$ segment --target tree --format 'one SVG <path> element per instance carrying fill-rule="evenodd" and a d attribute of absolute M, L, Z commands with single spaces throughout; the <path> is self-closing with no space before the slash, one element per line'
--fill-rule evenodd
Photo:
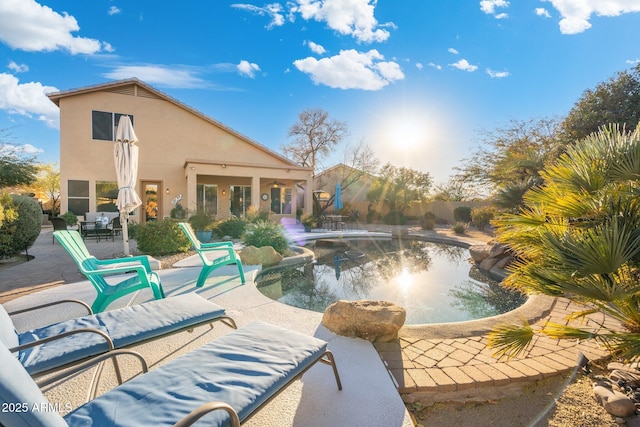
<path fill-rule="evenodd" d="M 348 127 L 346 123 L 341 121 L 330 119 L 328 112 L 321 109 L 307 109 L 298 114 L 298 121 L 290 127 L 288 135 L 294 137 L 294 141 L 281 147 L 282 150 L 287 157 L 303 166 L 312 168 L 315 174 L 322 158 L 328 155 L 333 147 L 334 147 L 348 135 Z"/>
<path fill-rule="evenodd" d="M 39 199 L 48 199 L 51 204 L 51 215 L 55 217 L 59 214 L 60 184 L 60 172 L 55 162 L 50 164 L 39 165 L 35 181 L 32 185 L 21 187 L 26 192 L 33 192 Z"/>
<path fill-rule="evenodd" d="M 396 167 L 387 162 L 382 168 L 379 177 L 372 184 L 367 194 L 367 198 L 370 202 L 387 206 L 391 212 L 402 212 L 413 203 L 426 201 L 432 184 L 432 180 L 429 173 L 423 173 L 410 168 L 400 167 Z"/>
<path fill-rule="evenodd" d="M 35 156 L 31 156 L 27 155 L 23 146 L 5 142 L 0 142 L 0 188 L 29 184 L 35 181 L 37 170 Z M 6 130 L 0 130 L 0 140 L 4 133 L 6 137 Z"/>
<path fill-rule="evenodd" d="M 631 131 L 635 129 L 640 119 L 640 63 L 629 71 L 623 71 L 608 80 L 597 85 L 595 89 L 586 90 L 562 123 L 561 138 L 564 144 L 572 144 L 576 141 L 584 138 L 606 124 L 617 124 Z"/>
<path fill-rule="evenodd" d="M 527 293 L 540 293 L 555 296 L 562 296 L 582 305 L 584 309 L 572 314 L 572 319 L 579 320 L 591 314 L 601 313 L 620 322 L 625 330 L 619 331 L 609 329 L 600 321 L 579 327 L 570 327 L 554 323 L 547 323 L 540 332 L 553 338 L 580 339 L 595 339 L 617 357 L 630 361 L 640 359 L 640 197 L 640 127 L 633 132 L 622 131 L 617 125 L 604 128 L 572 146 L 541 173 L 545 184 L 526 193 L 524 197 L 527 206 L 518 213 L 505 215 L 498 219 L 496 233 L 498 240 L 510 246 L 519 260 L 511 268 L 512 273 L 505 281 L 506 285 Z M 490 334 L 490 344 L 501 356 L 513 356 L 522 351 L 537 333 L 526 324 L 502 326 Z"/>

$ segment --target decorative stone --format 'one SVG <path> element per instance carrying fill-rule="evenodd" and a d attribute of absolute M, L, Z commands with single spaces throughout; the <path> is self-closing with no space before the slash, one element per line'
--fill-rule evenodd
<path fill-rule="evenodd" d="M 624 394 L 610 389 L 601 385 L 595 385 L 594 390 L 596 399 L 604 408 L 607 412 L 616 417 L 629 417 L 635 413 L 635 406 L 632 400 Z"/>
<path fill-rule="evenodd" d="M 243 264 L 250 265 L 257 265 L 270 266 L 279 264 L 284 259 L 273 247 L 269 246 L 258 248 L 253 246 L 249 246 L 242 249 L 239 254 Z"/>
<path fill-rule="evenodd" d="M 469 247 L 469 252 L 475 263 L 479 263 L 485 259 L 489 257 L 489 254 L 491 250 L 491 246 L 485 245 L 473 245 Z"/>
<path fill-rule="evenodd" d="M 497 243 L 499 244 L 494 244 L 491 248 L 489 253 L 489 257 L 500 258 L 501 258 L 508 254 L 508 248 L 506 245 Z"/>
<path fill-rule="evenodd" d="M 499 260 L 500 259 L 496 258 L 490 257 L 492 258 L 486 258 L 481 261 L 478 267 L 479 269 L 483 271 L 490 271 Z"/>
<path fill-rule="evenodd" d="M 363 338 L 371 342 L 387 342 L 397 339 L 399 330 L 404 324 L 406 317 L 406 312 L 404 308 L 390 302 L 365 300 L 353 301 L 340 300 L 330 305 L 325 311 L 322 320 L 323 325 L 335 333 L 342 336 Z"/>

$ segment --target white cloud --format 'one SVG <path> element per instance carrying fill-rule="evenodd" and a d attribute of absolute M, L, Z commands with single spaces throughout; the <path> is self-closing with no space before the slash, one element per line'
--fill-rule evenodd
<path fill-rule="evenodd" d="M 497 19 L 505 19 L 509 17 L 510 16 L 506 13 L 500 13 L 493 16 Z"/>
<path fill-rule="evenodd" d="M 561 34 L 575 34 L 583 32 L 591 27 L 589 20 L 593 13 L 599 16 L 612 17 L 627 13 L 640 12 L 640 0 L 543 0 L 551 3 L 558 11 L 562 17 L 559 23 Z"/>
<path fill-rule="evenodd" d="M 509 72 L 505 71 L 496 71 L 492 70 L 489 68 L 487 68 L 486 71 L 489 76 L 493 78 L 504 78 L 509 76 L 510 74 Z"/>
<path fill-rule="evenodd" d="M 21 150 L 21 151 L 27 154 L 35 154 L 42 153 L 45 151 L 41 149 L 34 146 L 30 144 L 24 144 L 20 146 Z"/>
<path fill-rule="evenodd" d="M 497 18 L 496 12 L 496 8 L 508 7 L 510 3 L 505 0 L 484 0 L 480 1 L 480 10 L 486 14 L 495 15 Z"/>
<path fill-rule="evenodd" d="M 239 9 L 246 10 L 258 15 L 263 16 L 268 16 L 271 20 L 266 28 L 270 29 L 277 26 L 282 26 L 285 22 L 285 18 L 283 14 L 283 10 L 282 6 L 278 3 L 271 3 L 273 4 L 268 4 L 263 7 L 259 7 L 254 5 L 248 4 L 233 4 L 230 6 Z"/>
<path fill-rule="evenodd" d="M 469 72 L 473 72 L 477 70 L 478 66 L 470 64 L 466 59 L 462 59 L 454 63 L 449 65 L 455 68 L 465 71 Z"/>
<path fill-rule="evenodd" d="M 638 64 L 640 63 L 640 59 L 637 59 L 633 60 L 626 60 L 625 62 L 628 64 L 633 65 Z"/>
<path fill-rule="evenodd" d="M 145 64 L 141 65 L 122 65 L 103 75 L 106 78 L 118 80 L 126 79 L 134 77 L 151 84 L 155 84 L 166 87 L 177 88 L 201 88 L 209 85 L 205 81 L 196 76 L 196 72 L 186 67 L 173 65 L 169 66 L 152 64 Z"/>
<path fill-rule="evenodd" d="M 1 0 L 0 5 L 0 39 L 13 49 L 28 51 L 45 51 L 66 50 L 73 54 L 93 54 L 99 52 L 103 47 L 103 43 L 94 39 L 73 36 L 72 33 L 77 32 L 80 28 L 75 18 L 64 11 L 62 15 L 54 11 L 50 7 L 41 5 L 32 0 Z"/>
<path fill-rule="evenodd" d="M 318 60 L 312 57 L 297 60 L 293 62 L 297 69 L 309 75 L 315 84 L 322 84 L 333 88 L 348 89 L 379 90 L 391 83 L 404 79 L 404 75 L 400 67 L 396 62 L 384 61 L 384 57 L 377 50 L 373 49 L 367 52 L 359 52 L 352 49 L 342 51 L 335 56 Z"/>
<path fill-rule="evenodd" d="M 448 52 L 456 55 L 460 53 L 455 49 L 453 48 L 450 48 L 449 47 Z"/>
<path fill-rule="evenodd" d="M 548 11 L 544 8 L 535 8 L 535 12 L 537 16 L 541 16 L 543 17 L 550 18 L 551 16 Z"/>
<path fill-rule="evenodd" d="M 423 64 L 418 62 L 418 63 L 415 64 L 416 68 L 420 69 L 418 70 L 423 70 L 424 66 L 423 68 Z"/>
<path fill-rule="evenodd" d="M 16 73 L 26 72 L 30 69 L 29 68 L 26 64 L 18 64 L 13 61 L 10 61 L 8 65 L 9 69 Z"/>
<path fill-rule="evenodd" d="M 326 51 L 324 47 L 312 41 L 308 41 L 307 44 L 311 50 L 313 52 L 319 55 L 322 55 L 327 52 Z"/>
<path fill-rule="evenodd" d="M 7 73 L 0 73 L 0 109 L 5 110 L 11 114 L 17 114 L 37 119 L 44 122 L 49 126 L 55 128 L 59 127 L 59 110 L 54 103 L 51 102 L 45 94 L 58 91 L 57 87 L 45 86 L 38 82 L 20 83 L 16 77 Z"/>
<path fill-rule="evenodd" d="M 255 72 L 260 71 L 260 67 L 256 64 L 245 60 L 241 60 L 239 64 L 237 65 L 237 69 L 240 74 L 240 75 L 245 76 L 252 78 L 256 77 L 255 76 Z"/>
<path fill-rule="evenodd" d="M 111 6 L 108 11 L 107 14 L 111 16 L 113 15 L 120 14 L 121 12 L 121 10 L 116 6 Z"/>
<path fill-rule="evenodd" d="M 329 27 L 341 34 L 353 36 L 357 41 L 366 43 L 386 41 L 391 34 L 384 27 L 396 27 L 392 22 L 380 25 L 374 16 L 374 11 L 377 1 L 373 0 L 298 0 L 298 5 L 291 10 L 300 13 L 304 20 L 313 19 L 320 22 L 326 22 Z"/>
<path fill-rule="evenodd" d="M 428 65 L 433 68 L 438 69 L 436 70 L 441 70 L 442 68 L 442 66 L 438 64 L 436 64 L 432 62 L 431 61 Z"/>

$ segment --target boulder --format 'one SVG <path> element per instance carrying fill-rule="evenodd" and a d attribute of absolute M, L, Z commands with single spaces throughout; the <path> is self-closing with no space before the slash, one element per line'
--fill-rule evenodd
<path fill-rule="evenodd" d="M 248 265 L 257 265 L 270 266 L 279 264 L 284 259 L 273 247 L 269 246 L 258 248 L 253 246 L 249 246 L 242 249 L 239 254 L 243 264 Z"/>
<path fill-rule="evenodd" d="M 342 336 L 362 338 L 372 342 L 387 342 L 397 339 L 399 330 L 404 324 L 406 317 L 405 309 L 393 303 L 385 301 L 371 301 L 367 300 L 351 301 L 340 300 L 330 305 L 325 311 L 322 320 L 323 325 L 335 333 Z"/>
<path fill-rule="evenodd" d="M 480 263 L 485 259 L 489 257 L 489 254 L 491 250 L 491 246 L 485 245 L 473 245 L 469 247 L 469 252 L 475 263 Z"/>
<path fill-rule="evenodd" d="M 601 385 L 596 385 L 594 388 L 594 392 L 596 399 L 604 408 L 608 413 L 616 417 L 620 417 L 624 418 L 633 415 L 635 412 L 635 406 L 633 401 L 627 396 L 621 392 L 615 391 Z"/>

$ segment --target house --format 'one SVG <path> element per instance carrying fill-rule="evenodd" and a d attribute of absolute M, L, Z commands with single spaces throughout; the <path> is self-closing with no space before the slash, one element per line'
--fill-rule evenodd
<path fill-rule="evenodd" d="M 310 168 L 302 167 L 232 129 L 137 79 L 134 78 L 48 94 L 49 99 L 60 107 L 60 143 L 61 213 L 69 211 L 81 216 L 88 212 L 114 211 L 118 191 L 113 156 L 115 133 L 120 115 L 130 115 L 138 138 L 139 154 L 138 179 L 136 189 L 144 204 L 132 213 L 131 218 L 140 223 L 169 216 L 177 202 L 191 213 L 203 209 L 221 219 L 234 215 L 243 217 L 251 206 L 272 212 L 276 217 L 294 217 L 298 206 L 295 189 L 299 187 L 311 188 L 313 184 L 313 172 Z M 306 212 L 312 212 L 312 192 L 307 192 L 302 200 Z"/>
<path fill-rule="evenodd" d="M 363 219 L 369 209 L 373 208 L 367 198 L 367 193 L 375 177 L 367 172 L 361 171 L 350 166 L 340 163 L 322 171 L 315 176 L 313 187 L 316 197 L 322 205 L 328 204 L 328 210 L 330 211 L 335 198 L 336 186 L 339 182 L 341 185 L 341 194 L 344 208 L 344 212 L 358 211 L 362 214 L 361 219 Z"/>

